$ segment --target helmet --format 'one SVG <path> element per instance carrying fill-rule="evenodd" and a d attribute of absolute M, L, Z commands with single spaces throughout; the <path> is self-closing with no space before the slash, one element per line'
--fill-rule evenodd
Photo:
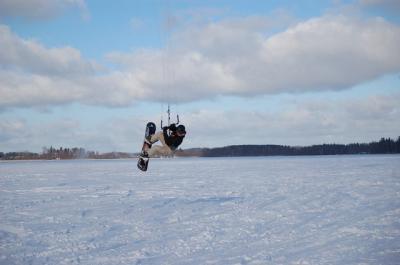
<path fill-rule="evenodd" d="M 186 134 L 185 127 L 184 125 L 178 125 L 176 131 L 178 132 L 176 133 L 182 134 Z"/>

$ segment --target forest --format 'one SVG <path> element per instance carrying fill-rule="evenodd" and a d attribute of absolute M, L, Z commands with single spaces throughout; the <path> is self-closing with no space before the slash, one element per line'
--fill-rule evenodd
<path fill-rule="evenodd" d="M 197 157 L 226 157 L 249 156 L 285 156 L 308 155 L 335 155 L 358 154 L 391 154 L 400 153 L 400 136 L 395 140 L 388 138 L 382 138 L 378 141 L 367 143 L 335 144 L 326 144 L 306 146 L 270 145 L 236 145 L 212 148 L 200 148 L 180 149 L 175 152 L 175 156 L 184 157 L 192 156 Z M 0 152 L 0 160 L 52 160 L 75 159 L 112 159 L 133 158 L 137 156 L 137 153 L 116 152 L 100 153 L 96 151 L 87 151 L 83 148 L 73 147 L 75 148 L 55 148 L 51 146 L 50 148 L 44 147 L 41 153 L 27 152 Z"/>
<path fill-rule="evenodd" d="M 177 153 L 178 156 L 190 156 L 213 157 L 223 157 L 246 156 L 284 156 L 307 155 L 334 155 L 357 154 L 387 154 L 400 153 L 400 136 L 396 141 L 390 138 L 381 138 L 379 142 L 362 143 L 340 144 L 326 144 L 307 146 L 266 145 L 237 145 L 214 148 L 196 148 L 184 150 L 179 150 Z"/>

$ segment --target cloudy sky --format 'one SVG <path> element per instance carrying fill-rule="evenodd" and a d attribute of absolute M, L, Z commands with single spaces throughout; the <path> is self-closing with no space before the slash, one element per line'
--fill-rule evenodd
<path fill-rule="evenodd" d="M 146 121 L 167 121 L 167 104 L 171 104 L 173 115 L 179 114 L 181 122 L 186 125 L 188 133 L 182 148 L 223 146 L 237 144 L 274 144 L 305 145 L 327 143 L 369 142 L 384 137 L 398 138 L 400 132 L 400 1 L 394 0 L 313 1 L 183 0 L 123 0 L 115 2 L 91 0 L 0 0 L 0 151 L 41 151 L 44 146 L 83 147 L 90 150 L 135 152 L 140 149 Z"/>

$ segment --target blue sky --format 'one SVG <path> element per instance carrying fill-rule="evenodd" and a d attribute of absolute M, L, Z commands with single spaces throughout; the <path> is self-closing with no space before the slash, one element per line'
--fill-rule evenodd
<path fill-rule="evenodd" d="M 45 146 L 83 147 L 90 150 L 136 152 L 140 147 L 146 122 L 152 120 L 159 124 L 162 116 L 166 120 L 165 110 L 170 102 L 174 115 L 178 113 L 189 131 L 182 148 L 220 146 L 236 144 L 279 144 L 302 145 L 325 143 L 345 143 L 377 140 L 381 137 L 397 138 L 400 134 L 400 53 L 398 47 L 400 40 L 400 4 L 393 0 L 317 1 L 202 1 L 198 0 L 142 1 L 121 1 L 111 4 L 107 1 L 63 0 L 56 1 L 44 0 L 16 1 L 2 0 L 0 6 L 0 151 L 40 151 Z"/>

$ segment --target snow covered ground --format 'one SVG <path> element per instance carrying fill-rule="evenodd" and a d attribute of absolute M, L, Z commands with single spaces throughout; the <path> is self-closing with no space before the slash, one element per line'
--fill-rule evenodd
<path fill-rule="evenodd" d="M 147 174 L 136 169 L 136 160 L 105 160 L 0 162 L 0 265 L 23 264 L 191 264 L 400 264 L 400 155 L 355 156 L 227 158 L 152 159 Z"/>

